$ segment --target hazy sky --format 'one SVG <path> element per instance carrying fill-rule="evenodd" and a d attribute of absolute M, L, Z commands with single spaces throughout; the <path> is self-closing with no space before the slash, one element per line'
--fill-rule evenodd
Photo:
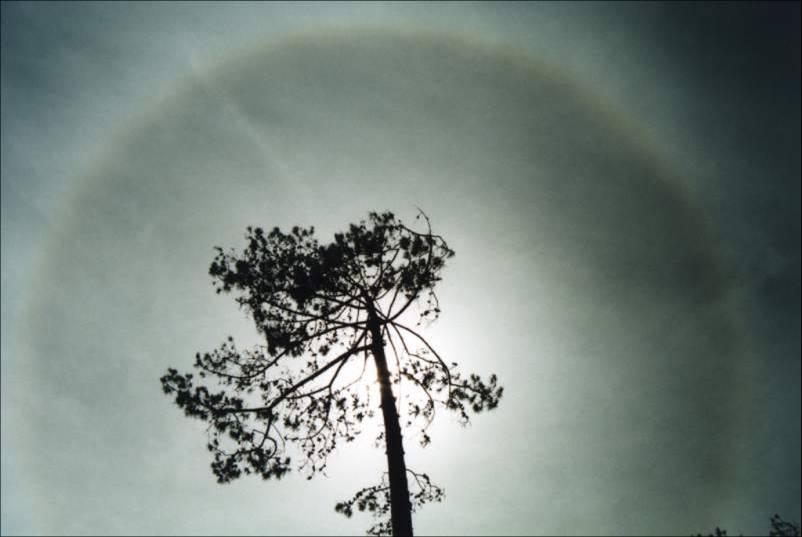
<path fill-rule="evenodd" d="M 512 3 L 2 3 L 2 161 L 2 534 L 360 534 L 372 523 L 365 515 L 347 519 L 334 512 L 334 504 L 375 481 L 385 467 L 384 451 L 372 447 L 378 421 L 355 444 L 342 446 L 329 465 L 328 478 L 245 479 L 220 487 L 211 473 L 202 424 L 190 421 L 161 392 L 158 379 L 169 365 L 188 371 L 196 351 L 212 349 L 228 335 L 256 343 L 256 333 L 230 296 L 214 294 L 207 271 L 215 245 L 241 247 L 246 225 L 314 225 L 324 241 L 371 210 L 390 210 L 409 220 L 420 205 L 457 254 L 445 271 L 440 293 L 443 315 L 428 332 L 443 356 L 481 374 L 497 373 L 506 391 L 500 407 L 463 430 L 449 415 L 440 414 L 428 449 L 406 440 L 408 464 L 445 487 L 446 501 L 414 515 L 419 534 L 691 534 L 719 526 L 747 534 L 767 530 L 771 513 L 800 520 L 800 4 Z"/>

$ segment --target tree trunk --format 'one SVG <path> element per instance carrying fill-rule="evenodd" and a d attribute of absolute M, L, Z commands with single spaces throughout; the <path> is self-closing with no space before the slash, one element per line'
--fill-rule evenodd
<path fill-rule="evenodd" d="M 375 361 L 381 396 L 381 407 L 384 419 L 386 448 L 390 488 L 392 535 L 397 536 L 412 536 L 411 508 L 402 440 L 399 418 L 391 385 L 390 376 L 384 351 L 380 325 L 373 306 L 369 303 L 368 310 L 369 317 L 368 324 L 371 335 L 371 348 Z"/>

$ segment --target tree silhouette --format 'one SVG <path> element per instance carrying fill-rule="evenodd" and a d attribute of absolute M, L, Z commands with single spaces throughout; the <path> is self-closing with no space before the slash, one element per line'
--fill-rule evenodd
<path fill-rule="evenodd" d="M 441 312 L 434 288 L 447 261 L 454 253 L 441 236 L 433 234 L 428 217 L 421 211 L 415 219 L 425 221 L 425 230 L 417 231 L 406 226 L 391 213 L 370 213 L 368 218 L 333 236 L 335 241 L 322 246 L 314 236 L 314 228 L 293 227 L 289 234 L 275 228 L 267 234 L 260 228 L 247 227 L 247 247 L 240 253 L 218 248 L 209 270 L 218 293 L 236 291 L 237 301 L 248 313 L 267 343 L 247 350 L 237 348 L 231 336 L 217 349 L 194 356 L 197 377 L 171 369 L 161 378 L 162 388 L 188 416 L 208 422 L 208 450 L 213 454 L 212 469 L 220 484 L 250 474 L 279 478 L 291 469 L 290 442 L 301 448 L 298 469 L 306 472 L 308 479 L 325 469 L 327 458 L 340 441 L 354 441 L 364 419 L 374 416 L 369 383 L 361 383 L 369 357 L 375 362 L 384 430 L 388 470 L 378 485 L 364 488 L 348 501 L 337 503 L 336 510 L 350 517 L 355 508 L 372 512 L 379 520 L 368 532 L 376 534 L 412 535 L 411 512 L 427 502 L 441 500 L 444 492 L 425 475 L 406 468 L 399 411 L 392 387 L 403 382 L 415 387 L 421 398 L 408 402 L 405 426 L 419 425 L 421 445 L 431 442 L 426 432 L 438 406 L 457 413 L 462 423 L 468 423 L 470 413 L 496 408 L 503 391 L 493 374 L 486 383 L 477 375 L 462 376 L 454 363 L 447 364 L 417 329 L 421 324 L 435 321 Z M 405 320 L 419 306 L 414 327 Z M 392 364 L 384 353 L 388 346 L 392 353 Z M 416 487 L 411 495 L 409 482 Z"/>
<path fill-rule="evenodd" d="M 778 514 L 774 514 L 770 520 L 770 529 L 768 535 L 770 537 L 800 537 L 800 524 L 786 521 Z M 707 537 L 728 537 L 728 531 L 716 526 L 714 533 L 709 534 Z M 693 537 L 705 537 L 701 534 L 697 534 Z"/>
<path fill-rule="evenodd" d="M 771 528 L 769 534 L 770 537 L 779 537 L 783 536 L 792 537 L 800 537 L 800 524 L 786 521 L 778 514 L 774 514 L 771 518 L 770 522 L 771 524 Z"/>

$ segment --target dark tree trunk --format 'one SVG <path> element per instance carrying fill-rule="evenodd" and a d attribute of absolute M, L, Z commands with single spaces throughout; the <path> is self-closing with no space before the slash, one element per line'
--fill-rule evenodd
<path fill-rule="evenodd" d="M 390 488 L 392 535 L 397 536 L 412 536 L 411 508 L 400 425 L 390 380 L 390 376 L 384 351 L 380 325 L 372 305 L 368 306 L 369 319 L 368 324 L 371 335 L 371 348 L 375 361 L 380 388 L 381 400 L 381 407 L 384 419 L 386 448 Z"/>

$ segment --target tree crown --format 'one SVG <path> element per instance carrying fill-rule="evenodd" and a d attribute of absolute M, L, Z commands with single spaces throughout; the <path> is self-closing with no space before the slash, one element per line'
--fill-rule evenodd
<path fill-rule="evenodd" d="M 246 248 L 240 252 L 218 248 L 209 270 L 218 293 L 236 293 L 236 299 L 253 320 L 267 344 L 239 350 L 230 336 L 217 350 L 195 354 L 197 377 L 170 368 L 161 380 L 163 389 L 188 416 L 209 422 L 207 447 L 213 454 L 212 470 L 221 484 L 252 472 L 266 479 L 283 476 L 292 466 L 287 444 L 295 442 L 303 454 L 299 466 L 309 478 L 326 467 L 326 459 L 340 440 L 353 441 L 363 420 L 372 416 L 369 387 L 361 382 L 371 350 L 370 321 L 381 328 L 382 344 L 388 344 L 395 360 L 392 383 L 407 382 L 419 389 L 422 398 L 409 402 L 407 426 L 421 422 L 421 444 L 426 445 L 430 440 L 426 432 L 438 405 L 458 414 L 463 424 L 469 420 L 468 411 L 478 412 L 496 407 L 503 391 L 493 374 L 487 383 L 474 374 L 463 378 L 455 363 L 447 364 L 416 328 L 423 322 L 436 320 L 441 312 L 435 288 L 448 259 L 455 255 L 441 236 L 432 233 L 428 217 L 422 211 L 418 216 L 426 228 L 418 231 L 404 225 L 391 212 L 373 213 L 323 246 L 315 237 L 314 228 L 293 227 L 289 232 L 247 227 Z M 401 321 L 414 303 L 420 304 L 415 328 Z M 432 499 L 442 497 L 442 489 L 428 487 Z M 423 488 L 429 477 L 416 479 Z"/>

